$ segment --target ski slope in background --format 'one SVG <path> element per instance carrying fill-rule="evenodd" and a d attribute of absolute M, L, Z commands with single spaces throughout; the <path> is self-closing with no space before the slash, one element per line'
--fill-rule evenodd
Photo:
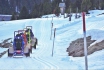
<path fill-rule="evenodd" d="M 7 53 L 1 58 L 0 59 L 0 69 L 7 69 L 11 70 L 22 69 L 24 70 L 29 69 L 47 69 L 52 70 L 52 69 L 56 70 L 59 69 L 63 70 L 65 69 L 80 70 L 85 69 L 84 58 L 85 57 L 76 57 L 68 56 L 68 54 L 66 51 L 69 45 L 72 41 L 77 39 L 83 37 L 82 22 L 82 18 L 76 19 L 74 19 L 74 14 L 71 22 L 68 21 L 68 18 L 58 18 L 54 17 L 52 21 L 52 18 L 46 18 L 28 19 L 24 20 L 6 21 L 0 22 L 0 33 L 1 31 L 0 37 L 0 41 L 1 41 L 8 38 L 13 38 L 14 34 L 13 36 L 14 31 L 23 29 L 27 26 L 32 26 L 33 28 L 33 32 L 35 37 L 37 37 L 38 41 L 38 45 L 36 50 L 34 49 L 33 48 L 33 52 L 30 56 L 32 57 L 17 58 L 7 57 Z M 91 39 L 98 40 L 94 43 L 104 40 L 104 19 L 103 21 L 104 15 L 99 15 L 98 17 L 98 14 L 100 14 L 104 12 L 104 10 L 93 10 L 95 11 L 90 11 L 91 14 L 88 16 L 86 16 L 86 24 L 87 36 L 91 36 L 93 38 Z M 104 50 L 100 50 L 88 56 L 88 69 L 97 69 L 97 70 L 101 69 L 103 70 L 104 68 Z M 52 32 L 52 38 L 50 41 L 51 31 L 51 21 L 53 22 L 53 30 L 56 28 L 56 34 L 54 47 L 53 58 L 52 56 L 53 38 L 53 31 Z M 0 49 L 1 51 L 2 49 L 2 48 Z"/>

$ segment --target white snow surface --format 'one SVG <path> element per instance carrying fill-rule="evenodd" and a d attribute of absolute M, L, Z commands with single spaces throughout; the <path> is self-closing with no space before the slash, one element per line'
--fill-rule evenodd
<path fill-rule="evenodd" d="M 72 21 L 67 21 L 70 19 L 68 18 L 53 18 L 53 20 L 52 22 L 52 18 L 45 18 L 29 19 L 10 21 L 4 21 L 0 22 L 0 41 L 1 41 L 8 38 L 13 38 L 14 36 L 14 31 L 20 30 L 25 28 L 27 26 L 31 26 L 34 28 L 32 29 L 35 36 L 38 40 L 38 44 L 37 49 L 33 49 L 33 53 L 29 56 L 31 57 L 16 58 L 10 57 L 7 56 L 7 52 L 1 59 L 0 57 L 0 70 L 36 70 L 34 69 L 39 70 L 85 70 L 85 57 L 76 57 L 68 56 L 68 54 L 66 51 L 70 43 L 75 40 L 83 37 L 83 31 L 82 17 L 77 19 L 74 19 L 74 15 Z M 104 12 L 104 10 L 94 10 L 90 11 L 91 15 L 86 16 L 86 32 L 87 36 L 91 36 L 92 38 L 90 39 L 97 40 L 94 42 L 99 42 L 103 40 L 104 40 L 104 14 L 100 15 L 97 15 Z M 104 50 L 100 50 L 88 56 L 88 69 L 91 70 L 104 70 Z M 56 33 L 55 38 L 54 47 L 53 58 L 52 56 L 53 38 L 54 28 L 56 28 Z M 51 33 L 51 23 L 53 23 L 52 36 L 51 40 L 50 41 Z"/>

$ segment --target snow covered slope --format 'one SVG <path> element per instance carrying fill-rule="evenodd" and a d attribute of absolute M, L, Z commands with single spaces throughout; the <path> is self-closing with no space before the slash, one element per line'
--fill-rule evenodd
<path fill-rule="evenodd" d="M 12 70 L 21 69 L 25 70 L 28 69 L 47 69 L 51 70 L 52 69 L 56 70 L 59 69 L 63 70 L 66 69 L 78 70 L 85 69 L 84 62 L 84 57 L 74 57 L 68 56 L 68 55 L 66 51 L 67 47 L 68 47 L 70 42 L 78 38 L 83 37 L 82 22 L 82 18 L 76 19 L 75 20 L 73 15 L 73 19 L 70 23 L 68 20 L 68 18 L 53 18 L 53 30 L 56 28 L 56 35 L 55 40 L 54 51 L 53 58 L 52 55 L 53 37 L 53 32 L 52 33 L 52 38 L 50 41 L 51 31 L 51 24 L 52 18 L 42 18 L 32 19 L 22 20 L 10 21 L 6 21 L 0 22 L 0 33 L 1 31 L 0 37 L 0 41 L 9 38 L 13 38 L 13 32 L 17 30 L 20 30 L 26 27 L 27 26 L 32 26 L 33 28 L 33 32 L 35 36 L 39 40 L 38 45 L 36 51 L 34 48 L 33 50 L 33 54 L 32 52 L 31 57 L 17 58 L 8 58 L 6 53 L 1 59 L 0 57 L 0 69 L 8 69 Z M 103 12 L 101 11 L 100 10 L 98 14 L 94 14 L 94 17 L 91 13 L 91 16 L 86 16 L 86 22 L 87 36 L 91 35 L 93 40 L 94 39 L 97 40 L 96 42 L 103 40 L 104 40 L 104 23 L 103 25 L 104 19 L 103 21 L 104 15 L 102 15 L 96 16 L 101 13 Z M 89 69 L 104 69 L 104 50 L 100 50 L 102 51 L 98 51 L 88 56 L 88 65 Z M 93 11 L 93 13 L 96 13 L 96 11 Z"/>

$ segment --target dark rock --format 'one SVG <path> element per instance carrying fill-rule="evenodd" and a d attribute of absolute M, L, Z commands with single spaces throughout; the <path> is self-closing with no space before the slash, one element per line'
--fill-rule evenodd
<path fill-rule="evenodd" d="M 9 43 L 6 43 L 1 47 L 6 48 L 7 48 L 11 46 L 13 44 Z"/>
<path fill-rule="evenodd" d="M 2 45 L 2 43 L 0 43 L 0 48 Z"/>
<path fill-rule="evenodd" d="M 71 44 L 70 42 L 70 45 L 67 49 L 67 51 L 69 55 L 70 56 L 79 57 L 84 56 L 84 39 L 82 38 L 80 38 L 76 40 L 74 42 L 73 40 Z M 91 45 L 89 44 L 93 44 L 91 43 L 95 42 L 95 40 L 91 40 L 91 36 L 87 36 L 89 37 L 86 37 L 87 43 L 87 47 Z"/>
<path fill-rule="evenodd" d="M 10 46 L 12 46 L 11 42 L 7 42 L 13 38 L 7 38 L 9 39 L 5 39 L 1 44 L 0 42 L 0 47 L 7 48 Z"/>
<path fill-rule="evenodd" d="M 8 41 L 12 39 L 13 38 L 7 38 L 9 39 L 5 39 L 3 42 L 3 43 L 7 43 Z"/>
<path fill-rule="evenodd" d="M 88 48 L 88 55 L 89 55 L 95 52 L 96 51 L 98 51 L 104 49 L 104 40 L 102 40 L 102 41 L 93 45 L 89 47 Z"/>
<path fill-rule="evenodd" d="M 0 59 L 7 51 L 8 50 L 5 51 L 1 53 L 0 54 Z"/>

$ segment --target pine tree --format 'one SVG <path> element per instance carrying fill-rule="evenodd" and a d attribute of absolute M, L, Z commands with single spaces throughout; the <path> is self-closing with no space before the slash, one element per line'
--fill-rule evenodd
<path fill-rule="evenodd" d="M 31 13 L 31 17 L 34 18 L 35 18 L 39 17 L 39 13 L 35 8 Z"/>
<path fill-rule="evenodd" d="M 65 2 L 66 6 L 66 11 L 68 9 L 71 4 L 71 1 L 70 0 L 66 0 Z"/>
<path fill-rule="evenodd" d="M 12 15 L 11 20 L 16 20 L 16 14 L 15 11 Z"/>
<path fill-rule="evenodd" d="M 91 0 L 91 9 L 94 9 L 96 7 L 94 5 L 95 1 L 96 0 Z"/>
<path fill-rule="evenodd" d="M 101 8 L 103 11 L 104 7 L 104 0 L 102 0 L 101 3 Z"/>
<path fill-rule="evenodd" d="M 25 19 L 29 18 L 29 13 L 25 6 L 24 5 L 19 15 L 19 19 Z"/>
<path fill-rule="evenodd" d="M 91 2 L 91 9 L 98 9 L 99 7 L 99 0 L 90 0 Z"/>
<path fill-rule="evenodd" d="M 63 1 L 61 0 L 53 0 L 52 3 L 52 11 L 54 12 L 56 8 L 58 8 L 59 3 Z"/>
<path fill-rule="evenodd" d="M 66 0 L 65 2 L 66 6 L 65 9 L 66 7 L 65 11 L 66 9 L 66 13 L 67 13 L 71 12 L 69 11 L 71 6 L 71 1 L 70 0 Z"/>
<path fill-rule="evenodd" d="M 77 7 L 80 12 L 81 10 L 81 6 L 82 0 L 76 0 L 75 5 L 77 10 Z"/>
<path fill-rule="evenodd" d="M 90 10 L 91 4 L 90 0 L 83 0 L 81 6 L 82 11 L 86 11 L 84 12 L 88 13 L 89 8 Z"/>
<path fill-rule="evenodd" d="M 33 9 L 31 13 L 30 14 L 32 18 L 36 18 L 39 17 L 39 11 L 40 13 L 38 4 L 35 4 Z"/>
<path fill-rule="evenodd" d="M 52 8 L 50 0 L 45 0 L 45 2 L 43 4 L 43 9 L 44 15 L 49 14 L 52 12 Z"/>
<path fill-rule="evenodd" d="M 8 0 L 0 0 L 0 14 L 9 14 L 11 12 L 8 2 Z"/>
<path fill-rule="evenodd" d="M 102 9 L 103 11 L 104 7 L 104 0 L 99 0 L 99 9 Z"/>
<path fill-rule="evenodd" d="M 58 5 L 57 3 L 55 10 L 54 9 L 54 13 L 57 17 L 58 15 L 59 17 L 60 9 Z"/>

